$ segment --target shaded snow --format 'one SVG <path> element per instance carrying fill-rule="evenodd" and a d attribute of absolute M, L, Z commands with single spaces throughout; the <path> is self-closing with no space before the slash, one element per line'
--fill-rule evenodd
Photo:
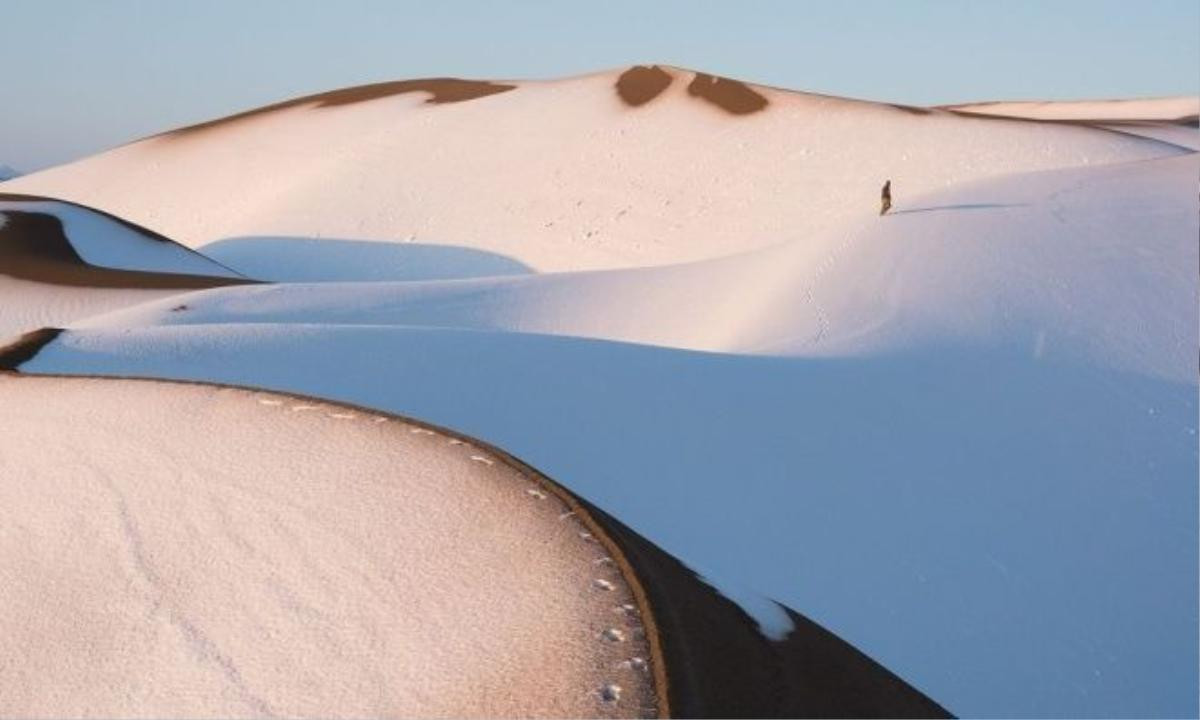
<path fill-rule="evenodd" d="M 107 268 L 148 272 L 204 275 L 237 279 L 238 274 L 211 260 L 176 244 L 149 236 L 104 215 L 70 203 L 42 200 L 8 200 L 0 198 L 0 216 L 6 211 L 20 211 L 52 215 L 61 222 L 65 236 L 79 256 L 88 264 Z"/>

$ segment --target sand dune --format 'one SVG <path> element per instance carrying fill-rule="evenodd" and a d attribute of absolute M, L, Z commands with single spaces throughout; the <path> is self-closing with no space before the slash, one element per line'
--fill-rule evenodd
<path fill-rule="evenodd" d="M 6 585 L 4 629 L 11 661 L 0 665 L 0 678 L 12 691 L 0 696 L 0 714 L 26 716 L 323 715 L 590 717 L 847 715 L 946 716 L 944 710 L 838 639 L 794 613 L 797 629 L 778 643 L 767 642 L 742 612 L 653 545 L 518 461 L 468 438 L 376 412 L 299 397 L 194 385 L 105 380 L 0 377 L 0 399 L 25 421 L 0 439 L 0 494 L 16 520 L 0 529 L 0 553 L 16 583 Z M 69 622 L 50 622 L 33 603 L 72 607 Z M 51 441 L 76 460 L 66 464 L 37 450 Z M 186 421 L 216 430 L 201 437 L 174 431 Z M 114 431 L 137 439 L 116 446 L 107 440 Z M 31 577 L 20 568 L 39 565 L 50 570 Z M 66 697 L 49 690 L 72 686 Z"/>
<path fill-rule="evenodd" d="M 314 397 L 421 418 L 518 455 L 570 488 L 639 573 L 665 656 L 658 708 L 689 715 L 925 715 L 951 708 L 969 716 L 1193 716 L 1198 708 L 1196 374 L 1198 332 L 1196 155 L 1188 127 L 1171 123 L 1178 103 L 1018 108 L 1045 118 L 980 117 L 963 108 L 914 108 L 779 90 L 660 64 L 553 81 L 424 88 L 420 83 L 335 92 L 346 102 L 293 101 L 177 136 L 162 135 L 11 182 L 11 187 L 100 206 L 278 284 L 202 289 L 76 320 L 103 290 L 72 286 L 64 331 L 27 336 L 3 354 L 21 374 L 129 376 L 225 383 Z M 172 273 L 179 250 L 131 268 L 129 247 L 61 220 L 70 244 L 89 265 Z M 212 475 L 244 462 L 271 487 L 291 487 L 292 460 L 259 469 L 274 441 L 261 436 L 264 454 L 201 465 Z M 5 279 L 26 330 L 49 284 Z M 107 411 L 105 403 L 76 404 L 70 439 Z M 214 414 L 185 436 L 227 437 L 231 418 Z M 382 527 L 363 544 L 387 549 L 404 532 Z M 375 445 L 346 437 L 357 463 L 373 463 Z M 878 216 L 879 186 L 892 179 L 893 212 Z M 442 90 L 464 101 L 430 106 Z M 419 454 L 415 472 L 442 462 Z M 316 439 L 296 453 L 319 455 Z"/>
<path fill-rule="evenodd" d="M 502 256 L 542 272 L 661 265 L 712 258 L 827 234 L 850 220 L 877 212 L 879 187 L 891 177 L 898 202 L 964 183 L 1013 173 L 1147 159 L 1181 153 L 1175 146 L 1092 128 L 964 117 L 944 112 L 912 114 L 887 105 L 775 89 L 660 65 L 659 71 L 677 78 L 652 100 L 632 108 L 619 94 L 626 69 L 557 81 L 521 83 L 519 89 L 432 107 L 416 92 L 327 107 L 307 103 L 249 115 L 180 141 L 160 136 L 11 181 L 14 190 L 69 199 L 113 212 L 194 248 L 235 237 L 300 237 L 468 247 Z"/>
<path fill-rule="evenodd" d="M 222 265 L 149 230 L 107 214 L 67 202 L 31 196 L 0 194 L 0 289 L 5 301 L 0 317 L 0 338 L 46 325 L 64 324 L 82 317 L 191 289 L 244 284 L 252 281 Z"/>
<path fill-rule="evenodd" d="M 540 482 L 486 449 L 393 418 L 289 397 L 233 390 L 117 381 L 0 379 L 3 406 L 24 419 L 0 439 L 0 490 L 7 515 L 0 537 L 6 582 L 0 584 L 4 608 L 0 715 L 29 717 L 234 716 L 537 716 L 654 717 L 658 714 L 652 656 L 637 601 L 621 571 L 581 517 Z M 60 616 L 39 611 L 46 606 L 68 608 Z M 198 424 L 207 429 L 201 435 L 178 431 Z"/>

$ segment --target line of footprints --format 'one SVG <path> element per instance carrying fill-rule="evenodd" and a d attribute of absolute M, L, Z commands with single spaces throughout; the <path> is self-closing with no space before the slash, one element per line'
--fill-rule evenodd
<path fill-rule="evenodd" d="M 344 411 L 332 411 L 320 405 L 298 403 L 287 408 L 293 412 L 323 412 L 327 417 L 338 420 L 354 420 L 361 417 L 375 424 L 387 423 L 391 418 Z M 596 693 L 604 703 L 618 704 L 621 698 L 622 688 L 618 683 L 606 683 Z M 619 662 L 617 667 L 624 671 L 648 672 L 649 666 L 645 658 L 637 656 Z M 629 602 L 614 606 L 613 611 L 625 617 L 632 623 L 638 623 L 638 611 L 636 605 Z M 600 634 L 605 642 L 620 643 L 627 640 L 626 632 L 617 627 L 609 627 Z M 615 592 L 618 586 L 606 578 L 595 578 L 592 586 L 602 592 Z M 524 490 L 531 499 L 540 501 L 548 499 L 548 493 L 537 487 L 531 487 Z M 285 405 L 285 401 L 272 397 L 259 397 L 258 402 L 264 406 L 281 407 Z M 471 453 L 469 460 L 492 467 L 496 461 L 483 455 Z M 596 538 L 579 523 L 578 535 L 583 542 L 596 543 Z M 410 427 L 409 432 L 417 435 L 438 436 L 435 431 L 422 427 Z M 606 555 L 593 560 L 593 564 L 599 567 L 613 566 L 613 559 Z M 449 445 L 473 449 L 465 442 L 457 438 L 446 438 Z M 557 517 L 561 522 L 576 518 L 576 512 L 568 510 Z M 640 626 L 635 630 L 640 632 Z"/>

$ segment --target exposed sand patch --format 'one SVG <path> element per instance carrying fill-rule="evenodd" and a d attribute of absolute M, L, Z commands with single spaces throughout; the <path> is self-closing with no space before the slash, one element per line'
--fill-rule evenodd
<path fill-rule="evenodd" d="M 763 110 L 768 104 L 768 100 L 745 83 L 727 78 L 698 73 L 688 87 L 689 94 L 703 99 L 730 113 L 737 115 L 749 114 Z"/>
<path fill-rule="evenodd" d="M 180 137 L 274 111 L 311 104 L 317 107 L 335 107 L 377 99 L 410 92 L 425 92 L 431 95 L 425 102 L 431 104 L 453 103 L 466 101 L 515 89 L 515 85 L 455 78 L 424 78 L 371 84 L 342 89 L 300 97 L 228 116 L 188 126 L 164 133 L 160 137 Z"/>
<path fill-rule="evenodd" d="M 413 433 L 404 421 L 378 423 L 376 415 L 327 404 L 322 413 L 291 413 L 299 399 L 229 388 L 157 382 L 0 376 L 0 404 L 22 420 L 0 437 L 0 500 L 8 512 L 0 528 L 1 605 L 0 716 L 480 716 L 633 717 L 657 715 L 651 655 L 637 595 L 601 537 L 565 500 L 503 457 L 463 439 L 455 445 L 437 431 Z"/>
<path fill-rule="evenodd" d="M 635 66 L 628 69 L 619 76 L 615 85 L 618 96 L 627 104 L 634 107 L 644 105 L 659 95 L 668 88 L 673 80 L 673 75 L 654 64 L 653 66 Z"/>

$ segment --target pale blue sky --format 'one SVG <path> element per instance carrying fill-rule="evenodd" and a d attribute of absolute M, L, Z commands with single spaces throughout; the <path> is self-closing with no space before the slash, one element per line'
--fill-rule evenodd
<path fill-rule="evenodd" d="M 271 1 L 0 0 L 0 70 L 4 75 L 0 130 L 0 162 L 28 171 L 72 159 L 161 130 L 301 94 L 374 81 L 435 75 L 495 78 L 553 77 L 642 62 L 664 62 L 784 87 L 913 104 L 933 104 L 985 99 L 1153 96 L 1200 93 L 1200 4 L 1194 0 L 917 0 L 686 2 L 641 0 L 485 2 Z"/>

